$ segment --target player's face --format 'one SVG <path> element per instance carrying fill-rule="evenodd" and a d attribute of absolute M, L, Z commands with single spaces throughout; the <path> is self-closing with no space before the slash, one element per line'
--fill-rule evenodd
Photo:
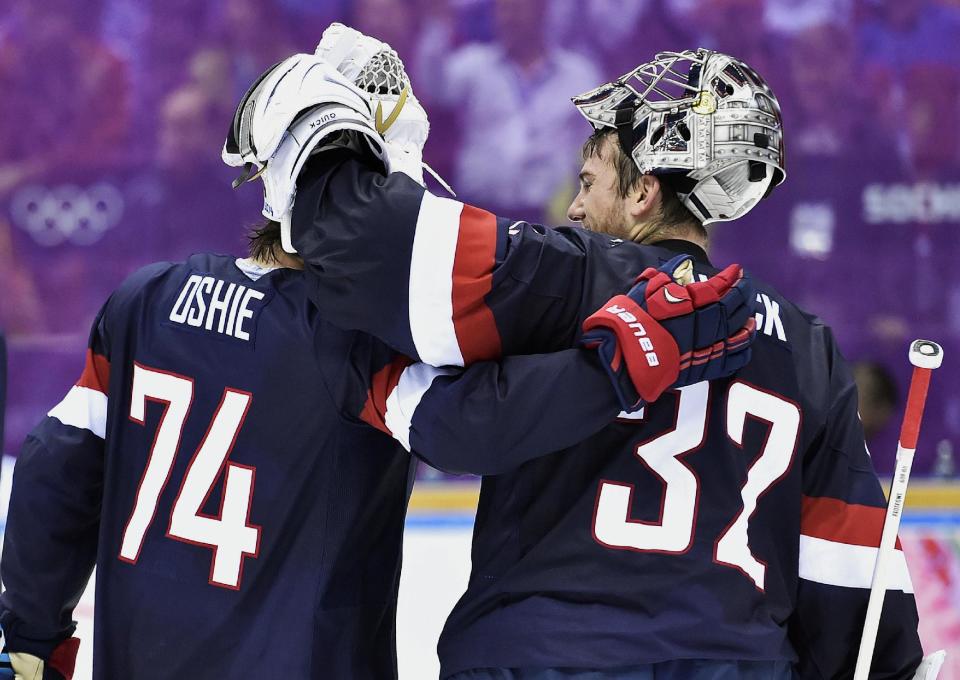
<path fill-rule="evenodd" d="M 628 207 L 629 199 L 620 196 L 617 189 L 618 183 L 617 171 L 613 159 L 615 151 L 608 138 L 602 142 L 599 155 L 595 154 L 585 160 L 579 174 L 579 191 L 568 210 L 567 216 L 571 221 L 580 222 L 587 230 L 609 234 L 617 238 L 629 238 L 631 223 Z"/>

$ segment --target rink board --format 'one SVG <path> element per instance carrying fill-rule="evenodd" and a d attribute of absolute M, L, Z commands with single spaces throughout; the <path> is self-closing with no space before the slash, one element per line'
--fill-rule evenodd
<path fill-rule="evenodd" d="M 479 487 L 474 481 L 418 483 L 410 504 L 404 546 L 404 564 L 398 611 L 398 652 L 401 680 L 420 680 L 437 676 L 439 667 L 435 647 L 444 619 L 466 585 L 470 567 L 470 540 Z M 926 651 L 948 648 L 948 662 L 939 680 L 960 680 L 960 486 L 919 481 L 911 484 L 901 532 L 901 539 L 907 552 L 921 616 L 921 635 Z M 91 671 L 93 592 L 92 582 L 75 613 L 82 644 L 75 680 L 89 680 Z M 9 496 L 10 462 L 4 459 L 4 474 L 0 475 L 0 518 L 5 519 L 6 502 Z"/>

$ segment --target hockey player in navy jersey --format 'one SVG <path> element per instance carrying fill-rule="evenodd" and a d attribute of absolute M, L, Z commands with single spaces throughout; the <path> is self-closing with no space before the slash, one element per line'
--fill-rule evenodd
<path fill-rule="evenodd" d="M 828 328 L 761 282 L 753 360 L 733 377 L 686 386 L 573 446 L 484 480 L 474 536 L 473 572 L 466 592 L 448 619 L 439 646 L 443 678 L 471 679 L 674 678 L 846 678 L 852 675 L 884 513 L 884 497 L 863 441 L 853 380 Z M 508 353 L 563 350 L 582 340 L 581 322 L 645 267 L 658 267 L 678 251 L 693 256 L 693 280 L 716 273 L 705 255 L 706 225 L 742 216 L 783 179 L 783 145 L 779 104 L 762 79 L 744 63 L 722 54 L 701 50 L 661 55 L 621 78 L 573 100 L 596 130 L 585 147 L 581 189 L 569 213 L 587 229 L 554 229 L 508 220 L 430 193 L 400 172 L 380 177 L 352 160 L 311 164 L 300 177 L 285 225 L 291 243 L 307 263 L 315 303 L 334 323 L 371 332 L 404 353 L 425 362 L 458 366 Z M 547 420 L 563 431 L 570 407 L 544 383 L 540 396 L 474 440 L 462 437 L 470 412 L 453 419 L 442 409 L 453 377 L 415 365 L 397 369 L 396 390 L 377 412 L 385 429 L 427 457 L 457 447 L 466 459 L 481 449 L 509 459 L 509 448 L 540 445 L 525 430 Z M 913 589 L 902 551 L 898 551 L 870 677 L 912 678 L 921 658 Z M 582 409 L 594 397 L 585 390 L 576 398 Z"/>
<path fill-rule="evenodd" d="M 97 567 L 94 662 L 95 680 L 288 678 L 292 680 L 389 680 L 396 677 L 394 625 L 404 513 L 412 479 L 412 458 L 402 449 L 405 405 L 415 406 L 417 390 L 442 375 L 446 413 L 435 413 L 465 438 L 481 438 L 537 399 L 548 382 L 565 405 L 552 412 L 569 422 L 559 429 L 549 419 L 524 429 L 531 442 L 489 451 L 444 448 L 430 453 L 436 465 L 493 474 L 515 468 L 531 458 L 575 443 L 614 419 L 622 401 L 655 400 L 666 387 L 698 380 L 704 371 L 727 375 L 749 358 L 749 282 L 735 269 L 700 286 L 673 289 L 685 301 L 661 314 L 651 296 L 637 292 L 623 304 L 644 307 L 646 334 L 623 343 L 613 336 L 628 324 L 621 318 L 598 322 L 597 342 L 619 365 L 606 367 L 594 350 L 572 349 L 545 357 L 513 357 L 457 371 L 412 364 L 372 336 L 333 327 L 309 302 L 310 282 L 298 269 L 303 263 L 280 250 L 281 227 L 273 222 L 257 232 L 249 259 L 200 253 L 181 263 L 156 263 L 132 275 L 110 296 L 93 323 L 82 376 L 28 437 L 17 460 L 2 561 L 0 678 L 60 680 L 71 676 L 78 646 L 71 616 L 93 568 Z M 303 54 L 274 74 L 307 85 L 323 71 L 319 58 Z M 239 116 L 226 152 L 240 154 L 247 119 Z M 364 122 L 341 117 L 325 131 L 361 129 Z M 347 99 L 369 113 L 368 91 L 353 89 Z M 333 149 L 333 163 L 360 158 L 351 150 Z M 381 161 L 359 159 L 360 166 L 379 177 Z M 584 388 L 598 396 L 582 407 L 575 400 Z M 328 123 L 309 117 L 300 122 L 308 129 Z M 696 305 L 689 292 L 718 299 Z M 283 94 L 283 86 L 267 78 L 268 90 Z"/>

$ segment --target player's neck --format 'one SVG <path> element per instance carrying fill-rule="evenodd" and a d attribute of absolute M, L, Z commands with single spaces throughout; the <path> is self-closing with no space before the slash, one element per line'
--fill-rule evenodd
<path fill-rule="evenodd" d="M 636 242 L 647 245 L 652 245 L 665 240 L 676 240 L 689 241 L 705 251 L 709 250 L 709 236 L 706 230 L 699 224 L 686 223 L 669 225 L 664 225 L 655 221 L 643 223 L 636 223 L 628 232 L 628 238 Z"/>
<path fill-rule="evenodd" d="M 260 267 L 267 268 L 280 267 L 301 270 L 305 267 L 303 261 L 299 256 L 287 253 L 281 249 L 277 248 L 272 251 L 270 260 L 258 258 L 248 258 L 251 262 Z"/>

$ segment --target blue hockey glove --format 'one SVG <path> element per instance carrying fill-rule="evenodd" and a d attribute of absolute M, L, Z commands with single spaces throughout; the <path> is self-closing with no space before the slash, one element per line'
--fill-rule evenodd
<path fill-rule="evenodd" d="M 680 254 L 657 269 L 650 267 L 639 276 L 635 285 L 626 295 L 615 296 L 584 322 L 581 342 L 584 347 L 596 349 L 610 377 L 624 412 L 632 412 L 657 399 L 666 389 L 729 376 L 748 363 L 756 330 L 754 317 L 756 295 L 752 282 L 739 265 L 732 265 L 705 281 L 683 285 L 680 281 L 692 280 L 692 257 Z"/>

